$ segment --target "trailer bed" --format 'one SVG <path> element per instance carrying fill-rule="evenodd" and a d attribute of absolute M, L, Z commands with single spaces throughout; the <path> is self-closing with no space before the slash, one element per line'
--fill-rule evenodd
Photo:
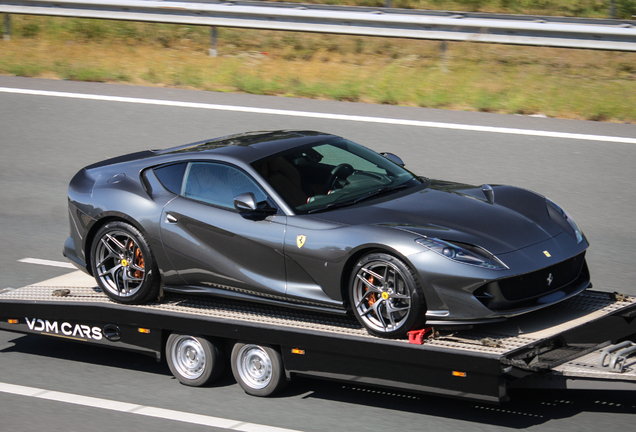
<path fill-rule="evenodd" d="M 556 305 L 500 323 L 478 326 L 473 329 L 442 333 L 422 340 L 422 344 L 413 344 L 406 340 L 386 340 L 368 334 L 353 317 L 316 313 L 216 297 L 167 294 L 161 302 L 136 306 L 115 304 L 96 287 L 92 278 L 77 276 L 72 284 L 45 283 L 0 291 L 0 329 L 55 336 L 52 323 L 66 321 L 94 326 L 115 325 L 126 336 L 115 342 L 105 340 L 95 341 L 88 337 L 74 337 L 79 341 L 105 344 L 114 347 L 134 350 L 161 357 L 167 331 L 180 331 L 237 341 L 244 340 L 280 346 L 288 375 L 308 375 L 465 398 L 499 402 L 508 399 L 507 389 L 517 387 L 568 387 L 574 382 L 636 384 L 636 362 L 630 361 L 620 374 L 598 366 L 600 353 L 606 346 L 636 336 L 636 298 L 589 290 Z M 134 333 L 139 326 L 152 329 L 153 338 Z M 397 366 L 387 370 L 386 364 Z M 36 319 L 43 323 L 35 326 Z"/>
<path fill-rule="evenodd" d="M 580 295 L 546 309 L 498 323 L 479 326 L 478 329 L 464 330 L 425 340 L 426 346 L 448 348 L 456 350 L 486 352 L 499 355 L 504 355 L 621 311 L 631 309 L 636 303 L 636 297 L 626 297 L 621 301 L 612 300 L 610 293 L 587 291 Z M 381 341 L 385 340 L 368 334 L 353 317 L 309 312 L 292 309 L 206 296 L 179 295 L 168 292 L 162 302 L 143 305 L 126 305 L 125 308 L 198 316 L 284 327 L 303 331 L 328 332 Z M 96 304 L 123 307 L 108 298 L 97 286 L 91 283 L 90 286 L 57 286 L 35 285 L 0 292 L 0 300 L 9 301 L 43 302 L 52 303 Z M 54 291 L 67 289 L 71 292 L 66 296 L 55 296 Z M 394 342 L 407 344 L 409 340 L 403 339 Z"/>

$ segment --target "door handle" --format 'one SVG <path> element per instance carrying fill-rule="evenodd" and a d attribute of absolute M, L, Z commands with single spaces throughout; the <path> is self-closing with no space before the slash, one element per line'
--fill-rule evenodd
<path fill-rule="evenodd" d="M 166 218 L 166 222 L 169 223 L 176 223 L 178 220 L 175 216 L 169 213 L 167 213 Z"/>

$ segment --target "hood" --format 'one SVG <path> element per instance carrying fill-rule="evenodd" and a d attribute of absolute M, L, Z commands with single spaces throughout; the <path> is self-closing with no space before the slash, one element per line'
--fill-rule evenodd
<path fill-rule="evenodd" d="M 412 232 L 418 235 L 438 238 L 452 242 L 461 242 L 479 246 L 494 254 L 508 253 L 549 239 L 563 231 L 550 219 L 546 206 L 545 198 L 527 190 L 506 186 L 493 186 L 494 203 L 489 203 L 480 188 L 461 184 L 437 181 L 431 181 L 430 186 L 423 190 L 409 193 L 408 191 L 358 205 L 319 214 L 320 218 L 334 222 L 352 225 L 378 225 Z"/>

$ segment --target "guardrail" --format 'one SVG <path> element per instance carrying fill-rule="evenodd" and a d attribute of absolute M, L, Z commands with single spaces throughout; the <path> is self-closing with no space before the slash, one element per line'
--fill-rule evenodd
<path fill-rule="evenodd" d="M 381 8 L 368 8 L 250 1 L 241 2 L 118 0 L 38 0 L 22 1 L 0 0 L 0 12 L 11 14 L 43 15 L 137 21 L 274 30 L 293 31 L 456 41 L 465 41 L 558 47 L 626 51 L 636 51 L 636 21 L 622 20 L 579 19 L 573 18 L 457 13 Z"/>

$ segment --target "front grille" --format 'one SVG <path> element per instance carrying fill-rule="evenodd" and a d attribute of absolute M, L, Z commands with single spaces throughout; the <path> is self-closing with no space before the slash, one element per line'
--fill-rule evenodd
<path fill-rule="evenodd" d="M 570 259 L 546 268 L 530 273 L 510 278 L 504 279 L 498 281 L 499 288 L 504 298 L 509 301 L 515 301 L 533 298 L 549 292 L 557 290 L 575 281 L 579 276 L 582 270 L 585 259 L 585 252 Z"/>

